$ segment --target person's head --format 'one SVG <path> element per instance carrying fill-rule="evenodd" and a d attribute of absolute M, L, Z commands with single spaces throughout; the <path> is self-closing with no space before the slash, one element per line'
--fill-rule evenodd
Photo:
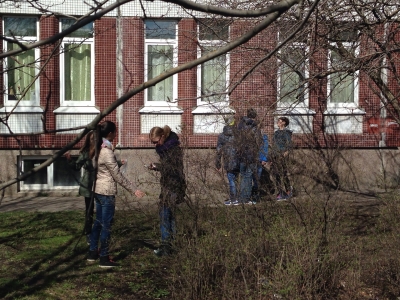
<path fill-rule="evenodd" d="M 111 141 L 115 138 L 116 134 L 116 124 L 110 121 L 104 121 L 104 122 L 100 124 L 100 137 L 108 140 Z"/>
<path fill-rule="evenodd" d="M 235 124 L 235 116 L 233 114 L 229 114 L 231 115 L 228 115 L 224 117 L 225 125 L 232 126 Z"/>
<path fill-rule="evenodd" d="M 253 119 L 255 119 L 257 117 L 257 113 L 255 109 L 251 108 L 250 107 L 247 111 L 247 117 Z"/>
<path fill-rule="evenodd" d="M 169 136 L 171 132 L 171 128 L 167 125 L 166 124 L 163 128 L 159 127 L 154 127 L 150 130 L 149 137 L 150 141 L 156 146 L 160 146 L 164 144 L 165 141 Z"/>
<path fill-rule="evenodd" d="M 95 156 L 96 150 L 96 148 L 99 154 L 99 150 L 100 151 L 102 143 L 102 138 L 104 138 L 111 142 L 115 137 L 116 135 L 116 124 L 110 121 L 105 121 L 102 123 L 97 125 L 96 132 L 93 139 L 94 140 L 91 144 L 90 150 L 89 153 L 89 157 L 92 158 Z"/>
<path fill-rule="evenodd" d="M 277 124 L 279 128 L 282 128 L 280 129 L 287 127 L 289 124 L 289 119 L 286 117 L 279 117 L 278 120 Z"/>
<path fill-rule="evenodd" d="M 85 138 L 84 144 L 83 145 L 80 150 L 80 153 L 85 152 L 89 152 L 90 150 L 91 143 L 93 143 L 93 131 L 89 131 L 91 132 L 88 132 Z"/>

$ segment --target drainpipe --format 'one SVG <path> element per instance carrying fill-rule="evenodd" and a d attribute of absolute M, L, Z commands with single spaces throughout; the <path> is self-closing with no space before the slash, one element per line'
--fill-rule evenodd
<path fill-rule="evenodd" d="M 123 58 L 122 60 L 123 52 L 123 39 L 122 28 L 121 11 L 120 6 L 117 7 L 116 26 L 116 81 L 117 97 L 120 98 L 123 94 Z M 116 115 L 118 131 L 118 140 L 117 147 L 122 147 L 123 143 L 122 135 L 123 123 L 123 104 L 119 105 L 116 110 Z M 119 3 L 119 0 L 116 2 Z"/>
<path fill-rule="evenodd" d="M 385 97 L 383 93 L 382 92 L 380 93 L 382 106 L 380 111 L 380 115 L 381 139 L 379 142 L 379 148 L 386 147 L 386 126 L 385 122 L 387 117 L 387 110 L 385 104 L 384 97 Z M 388 82 L 387 65 L 387 60 L 386 56 L 384 56 L 382 64 L 382 74 L 381 74 L 383 82 L 386 86 Z M 385 22 L 384 27 L 384 38 L 385 42 L 388 35 L 389 28 L 389 24 Z"/>
<path fill-rule="evenodd" d="M 386 122 L 387 114 L 387 110 L 385 104 L 388 101 L 384 101 L 385 97 L 382 90 L 380 94 L 381 98 L 381 102 L 382 106 L 380 112 L 380 129 L 381 139 L 379 142 L 379 148 L 387 147 L 386 146 L 386 132 L 387 126 Z M 386 173 L 387 162 L 385 153 L 380 149 L 379 150 L 379 155 L 381 159 L 381 170 L 383 178 L 383 186 L 386 192 L 387 190 L 387 171 Z M 383 84 L 387 86 L 388 80 L 388 74 L 386 66 L 387 66 L 387 59 L 385 55 L 382 62 L 382 73 L 381 73 Z M 388 23 L 384 23 L 384 41 L 386 41 L 388 35 L 389 27 Z"/>

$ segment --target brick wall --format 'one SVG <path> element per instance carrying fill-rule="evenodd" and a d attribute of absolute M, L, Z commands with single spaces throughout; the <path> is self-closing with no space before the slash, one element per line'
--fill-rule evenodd
<path fill-rule="evenodd" d="M 95 22 L 95 95 L 96 105 L 101 111 L 117 98 L 116 67 L 117 62 L 116 47 L 119 39 L 123 44 L 123 91 L 125 92 L 143 83 L 144 77 L 144 27 L 142 19 L 133 17 L 122 17 L 122 37 L 117 37 L 116 18 L 103 18 Z M 240 81 L 242 82 L 230 94 L 230 103 L 239 116 L 244 115 L 248 107 L 256 108 L 261 120 L 266 126 L 266 131 L 270 136 L 273 132 L 276 116 L 274 112 L 277 99 L 277 63 L 274 58 L 263 63 L 250 75 L 242 81 L 244 73 L 269 53 L 277 43 L 277 28 L 272 27 L 230 53 L 230 78 L 231 86 Z M 363 117 L 363 134 L 340 134 L 334 135 L 324 134 L 324 114 L 327 98 L 327 79 L 311 79 L 309 87 L 309 108 L 315 111 L 313 122 L 314 135 L 296 134 L 293 139 L 298 147 L 327 147 L 331 146 L 356 147 L 378 147 L 382 132 L 387 132 L 387 146 L 399 146 L 399 126 L 388 125 L 391 119 L 380 120 L 380 96 L 375 87 L 365 72 L 361 72 L 359 84 L 359 107 L 367 112 Z M 193 134 L 193 117 L 192 110 L 197 106 L 197 67 L 178 74 L 178 106 L 183 109 L 182 120 L 182 133 L 187 144 L 192 147 L 215 147 L 217 134 Z M 46 65 L 40 80 L 40 105 L 46 108 L 44 115 L 47 130 L 55 130 L 55 117 L 53 111 L 60 105 L 59 74 L 59 57 L 56 43 L 41 47 L 42 66 L 52 52 L 58 53 Z M 140 134 L 140 109 L 144 104 L 144 93 L 140 92 L 123 104 L 123 122 L 121 136 L 117 136 L 117 142 L 126 147 L 143 148 L 152 147 L 148 140 L 147 134 Z M 69 134 L 45 134 L 47 135 L 24 136 L 18 137 L 20 145 L 14 137 L 0 137 L 0 148 L 36 148 L 44 149 L 61 147 L 76 136 Z M 178 60 L 181 64 L 197 58 L 197 45 L 196 22 L 191 19 L 181 19 L 178 24 Z M 48 17 L 40 19 L 40 39 L 47 38 L 58 32 L 59 24 L 55 17 Z M 310 59 L 310 76 L 327 68 L 327 51 L 317 50 Z M 231 26 L 231 37 L 239 36 L 246 28 L 248 22 L 238 21 Z M 369 41 L 362 40 L 361 55 L 369 54 Z M 389 78 L 389 85 L 395 91 L 399 91 L 398 84 L 394 78 Z M 114 112 L 105 119 L 116 121 L 116 113 Z M 377 34 L 382 34 L 382 28 L 378 28 Z M 2 79 L 0 85 L 4 85 Z"/>

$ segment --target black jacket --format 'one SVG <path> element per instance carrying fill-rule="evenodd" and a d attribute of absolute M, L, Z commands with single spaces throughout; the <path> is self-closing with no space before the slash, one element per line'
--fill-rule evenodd
<path fill-rule="evenodd" d="M 234 131 L 234 127 L 228 125 L 223 127 L 223 131 L 218 137 L 217 146 L 216 150 L 217 150 L 215 165 L 217 169 L 221 169 L 221 157 L 223 160 L 224 168 L 227 172 L 238 171 L 239 169 L 239 165 L 235 140 Z"/>
<path fill-rule="evenodd" d="M 162 205 L 174 205 L 172 204 L 183 202 L 185 196 L 186 184 L 183 162 L 183 152 L 180 146 L 179 138 L 175 132 L 171 132 L 167 139 L 166 139 L 162 145 L 156 147 L 156 151 L 160 157 L 160 162 L 156 166 L 158 171 L 160 171 L 160 181 L 161 189 L 160 200 Z"/>

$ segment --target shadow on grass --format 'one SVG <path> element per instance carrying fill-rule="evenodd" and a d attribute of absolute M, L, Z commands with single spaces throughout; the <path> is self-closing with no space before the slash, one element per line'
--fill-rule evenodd
<path fill-rule="evenodd" d="M 78 270 L 87 266 L 85 258 L 87 251 L 87 245 L 84 241 L 75 247 L 77 241 L 80 237 L 81 230 L 80 226 L 83 222 L 83 218 L 80 213 L 73 212 L 59 213 L 21 213 L 3 214 L 3 224 L 0 231 L 7 234 L 0 239 L 4 253 L 0 256 L 7 254 L 11 257 L 3 257 L 2 273 L 4 277 L 12 278 L 12 280 L 3 280 L 4 284 L 0 286 L 0 299 L 12 299 L 20 297 L 35 295 L 51 287 L 54 282 L 59 282 L 71 279 L 76 280 L 76 277 L 85 277 L 87 272 Z M 103 268 L 96 271 L 90 270 L 91 273 L 104 273 Z"/>

